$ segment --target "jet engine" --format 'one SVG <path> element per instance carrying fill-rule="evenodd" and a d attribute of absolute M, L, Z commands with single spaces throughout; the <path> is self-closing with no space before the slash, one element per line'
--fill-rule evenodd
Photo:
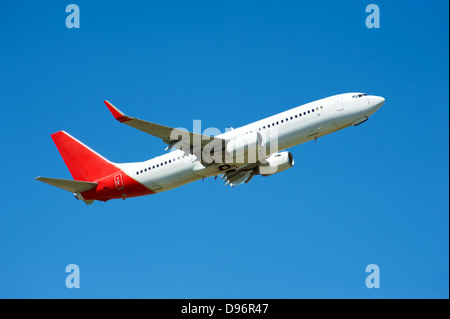
<path fill-rule="evenodd" d="M 290 152 L 286 151 L 284 152 L 276 153 L 271 155 L 264 160 L 257 168 L 257 174 L 264 176 L 269 176 L 278 173 L 294 166 L 294 161 L 293 156 Z"/>

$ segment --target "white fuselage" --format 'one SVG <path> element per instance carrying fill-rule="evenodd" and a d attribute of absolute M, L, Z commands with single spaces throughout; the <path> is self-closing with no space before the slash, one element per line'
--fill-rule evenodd
<path fill-rule="evenodd" d="M 278 152 L 347 127 L 351 125 L 357 125 L 363 122 L 384 104 L 384 98 L 360 93 L 347 93 L 333 96 L 305 104 L 261 120 L 226 132 L 217 136 L 224 139 L 229 140 L 250 132 L 258 132 L 265 136 L 272 136 L 271 131 L 276 131 L 277 141 L 276 148 L 270 151 Z M 157 193 L 178 187 L 203 178 L 223 173 L 219 170 L 206 169 L 195 155 L 186 153 L 180 150 L 176 150 L 143 162 L 133 163 L 115 164 L 129 176 Z M 268 145 L 274 143 L 269 139 L 265 141 Z M 235 168 L 245 164 L 235 164 Z"/>

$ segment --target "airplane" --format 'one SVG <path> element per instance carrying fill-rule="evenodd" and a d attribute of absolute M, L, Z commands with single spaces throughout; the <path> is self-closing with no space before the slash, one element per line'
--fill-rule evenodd
<path fill-rule="evenodd" d="M 37 180 L 73 193 L 77 199 L 91 205 L 95 200 L 105 202 L 112 199 L 122 199 L 159 193 L 199 180 L 220 175 L 226 184 L 233 187 L 250 181 L 255 175 L 268 176 L 278 173 L 294 166 L 293 156 L 287 149 L 348 127 L 361 125 L 384 104 L 385 98 L 364 93 L 346 93 L 332 96 L 302 105 L 252 123 L 214 136 L 186 131 L 145 121 L 126 115 L 106 99 L 104 103 L 117 121 L 159 138 L 168 145 L 165 154 L 142 162 L 124 163 L 114 163 L 105 158 L 64 131 L 55 132 L 51 136 L 74 180 L 38 177 Z"/>

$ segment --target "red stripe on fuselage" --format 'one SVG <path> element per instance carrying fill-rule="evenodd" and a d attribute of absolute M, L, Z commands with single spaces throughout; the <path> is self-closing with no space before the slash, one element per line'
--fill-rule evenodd
<path fill-rule="evenodd" d="M 106 201 L 111 199 L 115 199 L 142 196 L 156 193 L 155 192 L 132 178 L 119 169 L 118 172 L 112 174 L 94 181 L 94 182 L 98 183 L 97 187 L 88 191 L 80 193 L 85 200 L 95 200 Z"/>

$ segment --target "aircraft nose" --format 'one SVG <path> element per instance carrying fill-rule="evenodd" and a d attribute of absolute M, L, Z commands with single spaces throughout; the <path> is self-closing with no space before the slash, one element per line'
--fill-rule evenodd
<path fill-rule="evenodd" d="M 374 96 L 373 98 L 374 102 L 373 104 L 377 106 L 378 106 L 378 108 L 382 106 L 384 104 L 385 100 L 385 98 L 378 96 Z"/>
<path fill-rule="evenodd" d="M 370 99 L 370 105 L 369 107 L 370 115 L 374 113 L 376 111 L 384 104 L 385 100 L 383 97 L 379 96 L 371 96 Z"/>

